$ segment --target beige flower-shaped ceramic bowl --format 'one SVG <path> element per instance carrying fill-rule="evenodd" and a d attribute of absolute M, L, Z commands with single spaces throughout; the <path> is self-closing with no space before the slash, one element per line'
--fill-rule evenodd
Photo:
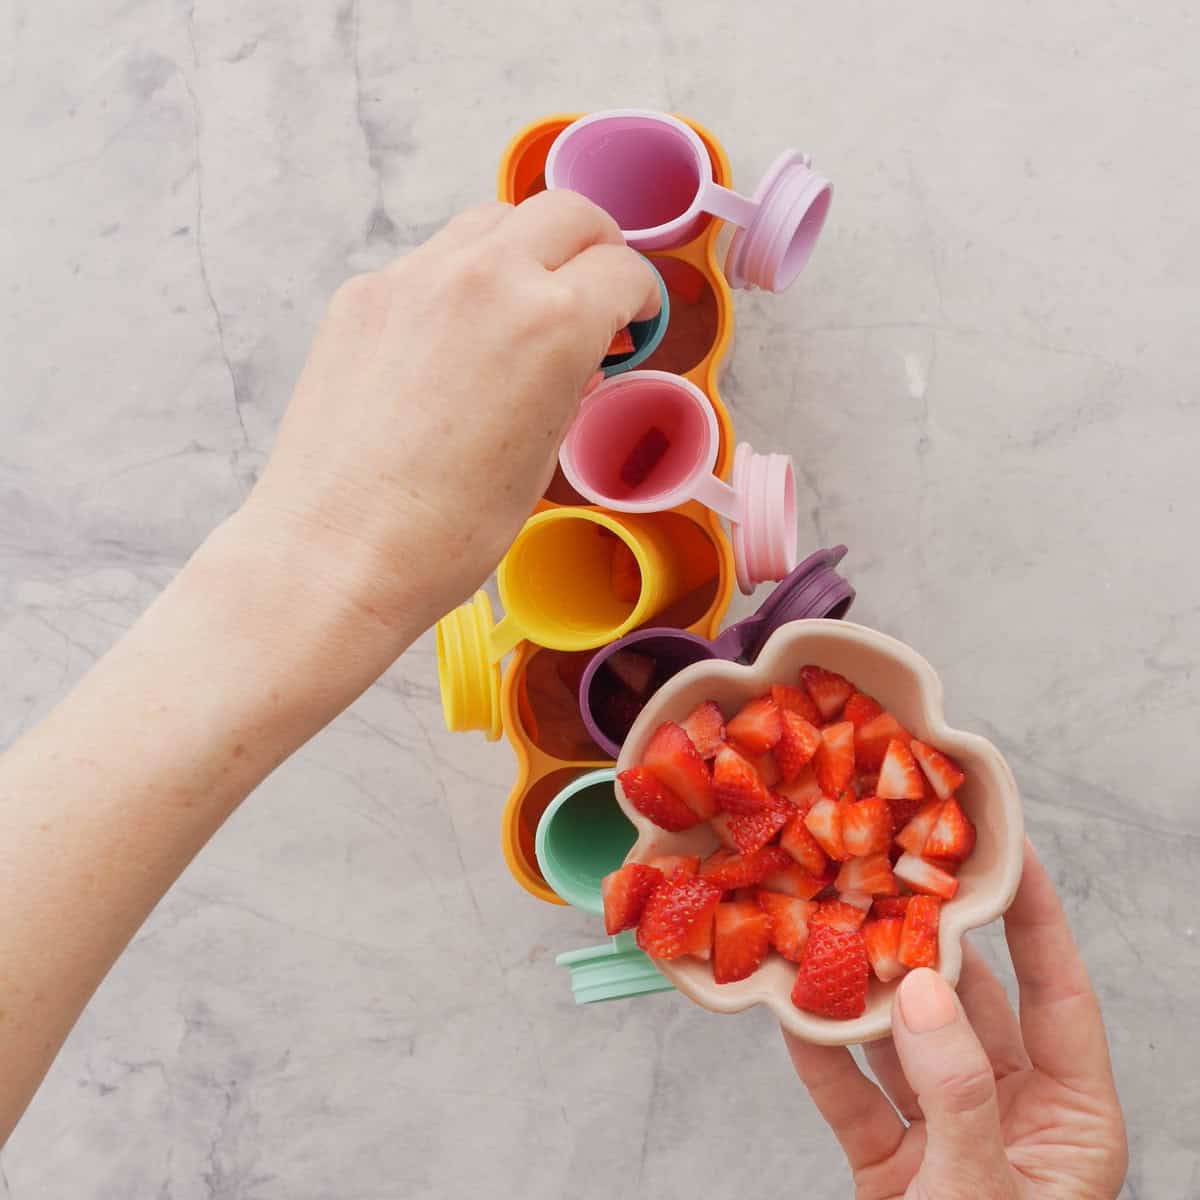
<path fill-rule="evenodd" d="M 1021 873 L 1024 834 L 1021 801 L 1012 773 L 996 748 L 983 737 L 951 728 L 944 719 L 942 683 L 930 665 L 907 645 L 873 630 L 838 620 L 804 620 L 785 625 L 774 633 L 752 666 L 719 660 L 695 664 L 675 676 L 652 697 L 625 740 L 617 766 L 619 771 L 638 764 L 652 733 L 663 720 L 681 720 L 700 700 L 713 699 L 729 717 L 747 700 L 765 693 L 773 682 L 796 683 L 800 667 L 810 662 L 842 674 L 888 709 L 914 735 L 956 758 L 967 775 L 957 797 L 979 833 L 975 850 L 959 873 L 960 887 L 954 899 L 943 905 L 939 931 L 939 972 L 954 985 L 961 970 L 963 933 L 1000 917 L 1012 901 Z M 785 1028 L 802 1039 L 821 1044 L 852 1044 L 884 1037 L 891 1029 L 891 1002 L 896 983 L 882 984 L 872 976 L 864 1015 L 840 1022 L 798 1010 L 789 1000 L 797 968 L 773 953 L 753 977 L 731 984 L 714 984 L 710 964 L 689 958 L 656 963 L 678 990 L 712 1012 L 733 1013 L 762 1003 L 771 1009 Z M 718 842 L 706 824 L 681 833 L 669 833 L 650 822 L 630 805 L 618 783 L 617 800 L 639 834 L 627 861 L 642 861 L 663 853 L 708 854 Z"/>

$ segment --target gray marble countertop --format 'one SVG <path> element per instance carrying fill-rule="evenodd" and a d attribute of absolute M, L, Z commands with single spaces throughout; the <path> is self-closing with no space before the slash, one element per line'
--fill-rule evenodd
<path fill-rule="evenodd" d="M 792 451 L 802 467 L 802 546 L 847 541 L 859 619 L 910 641 L 942 671 L 950 720 L 993 737 L 1015 765 L 1031 829 L 1062 890 L 1106 1012 L 1134 1147 L 1128 1197 L 1179 1200 L 1200 1195 L 1197 896 L 1198 443 L 1196 281 L 1200 276 L 1200 90 L 1195 13 L 1162 0 L 1084 5 L 719 3 L 709 0 L 473 4 L 366 0 L 97 0 L 89 5 L 0 4 L 0 259 L 0 746 L 29 726 L 131 623 L 213 524 L 238 503 L 261 464 L 320 309 L 339 279 L 419 242 L 460 206 L 490 196 L 499 151 L 515 128 L 546 112 L 639 103 L 689 113 L 716 131 L 746 186 L 784 144 L 801 144 L 836 181 L 837 196 L 821 247 L 799 285 L 783 297 L 738 297 L 737 338 L 723 390 L 741 437 Z M 4 1200 L 387 1200 L 480 1195 L 531 1200 L 763 1196 L 846 1197 L 841 1157 L 792 1076 L 767 1016 L 710 1017 L 673 994 L 577 1011 L 553 955 L 597 937 L 595 921 L 536 902 L 512 884 L 498 850 L 498 815 L 513 768 L 508 749 L 442 731 L 429 636 L 343 718 L 275 774 L 184 875 L 100 990 L 1 1160 Z"/>

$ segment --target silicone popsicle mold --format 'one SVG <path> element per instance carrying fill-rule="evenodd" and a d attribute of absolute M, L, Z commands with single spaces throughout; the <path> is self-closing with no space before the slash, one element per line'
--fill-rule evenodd
<path fill-rule="evenodd" d="M 661 344 L 669 325 L 670 313 L 670 295 L 663 277 L 653 260 L 645 258 L 658 281 L 660 304 L 659 312 L 646 320 L 632 322 L 628 327 L 634 347 L 630 353 L 605 357 L 601 365 L 602 374 L 608 377 L 635 369 L 647 360 Z"/>
<path fill-rule="evenodd" d="M 835 569 L 847 552 L 845 545 L 815 552 L 794 569 L 769 595 L 754 613 L 735 623 L 711 640 L 680 630 L 659 627 L 638 630 L 592 654 L 583 673 L 579 691 L 579 708 L 592 744 L 616 758 L 627 730 L 604 727 L 602 675 L 606 664 L 616 652 L 634 651 L 654 660 L 653 687 L 655 691 L 681 670 L 695 663 L 715 659 L 753 662 L 767 639 L 778 627 L 796 620 L 812 618 L 844 618 L 852 604 L 856 591 Z"/>
<path fill-rule="evenodd" d="M 736 448 L 731 482 L 727 484 L 714 474 L 720 436 L 715 413 L 706 395 L 688 379 L 660 371 L 640 370 L 604 382 L 585 398 L 562 444 L 559 459 L 564 476 L 582 497 L 619 512 L 657 512 L 696 500 L 731 521 L 734 559 L 740 590 L 749 595 L 759 582 L 782 579 L 796 564 L 797 541 L 794 469 L 790 456 L 756 453 L 744 442 Z M 644 440 L 657 436 L 661 457 L 638 479 L 627 471 Z"/>
<path fill-rule="evenodd" d="M 696 238 L 710 215 L 739 226 L 727 263 L 730 282 L 736 287 L 757 286 L 774 292 L 787 287 L 804 267 L 824 223 L 831 197 L 830 181 L 812 171 L 810 158 L 792 149 L 779 154 L 751 198 L 741 195 L 715 180 L 704 144 L 690 126 L 668 114 L 639 109 L 615 109 L 583 116 L 564 129 L 550 146 L 544 169 L 545 185 L 578 191 L 609 212 L 620 226 L 629 244 L 641 250 L 664 249 Z"/>

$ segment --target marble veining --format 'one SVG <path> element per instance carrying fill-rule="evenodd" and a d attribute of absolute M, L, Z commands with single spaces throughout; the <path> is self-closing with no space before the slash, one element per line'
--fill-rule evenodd
<path fill-rule="evenodd" d="M 859 619 L 910 641 L 942 671 L 950 720 L 993 737 L 1017 769 L 1033 834 L 1060 885 L 1104 1004 L 1133 1141 L 1128 1200 L 1200 1196 L 1200 1055 L 1193 1043 L 1200 965 L 1195 911 L 1198 603 L 1194 299 L 1200 264 L 1197 174 L 1185 151 L 1200 135 L 1195 13 L 1166 3 L 872 6 L 700 0 L 618 0 L 606 5 L 359 0 L 98 0 L 84 7 L 12 0 L 0 10 L 0 664 L 0 745 L 18 736 L 108 647 L 254 480 L 323 303 L 340 278 L 416 245 L 462 205 L 490 196 L 499 149 L 518 126 L 545 112 L 635 103 L 686 111 L 715 129 L 746 187 L 785 143 L 803 145 L 837 184 L 824 242 L 797 287 L 783 297 L 738 296 L 736 342 L 722 389 L 743 438 L 797 455 L 803 546 L 847 541 Z M 792 1077 L 767 1017 L 712 1018 L 671 995 L 576 1011 L 552 957 L 599 935 L 594 920 L 534 902 L 512 884 L 499 854 L 496 822 L 512 767 L 507 749 L 442 731 L 428 636 L 349 712 L 262 787 L 167 897 L 87 1011 L 0 1163 L 2 1200 L 419 1200 L 477 1194 L 533 1200 L 803 1194 L 829 1200 L 848 1194 L 841 1157 Z"/>

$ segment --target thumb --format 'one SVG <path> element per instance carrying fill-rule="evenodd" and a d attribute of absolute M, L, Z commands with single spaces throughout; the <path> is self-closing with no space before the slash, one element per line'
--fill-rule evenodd
<path fill-rule="evenodd" d="M 903 1071 L 918 1098 L 925 1119 L 927 1140 L 921 1174 L 931 1193 L 941 1200 L 1004 1200 L 1014 1194 L 1014 1182 L 1002 1140 L 993 1068 L 952 989 L 937 972 L 924 968 L 913 971 L 902 981 L 894 1002 L 893 1039 Z"/>

